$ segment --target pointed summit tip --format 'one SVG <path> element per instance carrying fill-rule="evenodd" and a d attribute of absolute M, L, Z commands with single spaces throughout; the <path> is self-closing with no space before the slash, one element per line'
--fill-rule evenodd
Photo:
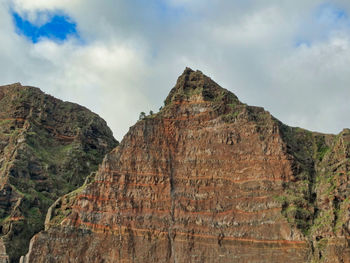
<path fill-rule="evenodd" d="M 191 67 L 186 67 L 182 75 L 188 75 L 193 72 L 195 71 L 190 68 Z"/>
<path fill-rule="evenodd" d="M 177 82 L 174 88 L 170 92 L 168 96 L 165 101 L 165 106 L 171 104 L 171 102 L 175 101 L 179 102 L 184 101 L 188 101 L 201 100 L 210 101 L 229 93 L 235 97 L 238 100 L 236 96 L 229 91 L 221 87 L 209 77 L 204 74 L 198 70 L 195 71 L 188 67 L 186 67 L 182 75 L 178 76 Z"/>
<path fill-rule="evenodd" d="M 193 73 L 201 74 L 203 75 L 202 71 L 198 70 L 196 70 L 196 71 L 190 68 L 191 67 L 186 67 L 183 73 L 180 77 L 186 75 L 191 75 Z"/>

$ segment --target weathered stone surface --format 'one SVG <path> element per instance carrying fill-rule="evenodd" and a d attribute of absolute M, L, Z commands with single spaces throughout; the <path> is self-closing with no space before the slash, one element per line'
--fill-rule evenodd
<path fill-rule="evenodd" d="M 224 262 L 305 262 L 311 261 L 349 262 L 349 202 L 348 168 L 349 148 L 343 143 L 349 138 L 346 131 L 339 136 L 325 135 L 283 125 L 263 109 L 242 104 L 233 94 L 222 88 L 200 72 L 186 69 L 166 99 L 164 108 L 158 113 L 145 118 L 132 127 L 119 146 L 106 156 L 95 177 L 88 179 L 83 187 L 63 197 L 52 206 L 46 220 L 46 229 L 32 239 L 29 252 L 22 260 L 26 262 Z M 327 223 L 316 225 L 323 218 L 327 218 Z M 331 209 L 332 218 L 324 214 Z M 329 193 L 323 191 L 329 187 Z M 332 178 L 330 183 L 326 176 Z M 328 193 L 333 197 L 327 199 Z"/>
<path fill-rule="evenodd" d="M 43 93 L 39 89 L 31 87 L 24 87 L 19 84 L 0 86 L 0 231 L 1 235 L 0 256 L 1 260 L 6 257 L 5 249 L 10 257 L 11 262 L 18 262 L 20 256 L 27 252 L 30 238 L 36 233 L 43 229 L 45 216 L 48 208 L 57 198 L 73 190 L 82 185 L 86 177 L 92 172 L 96 171 L 105 154 L 117 145 L 110 130 L 101 118 L 87 109 L 76 104 L 61 101 Z"/>
<path fill-rule="evenodd" d="M 9 263 L 9 258 L 6 252 L 6 248 L 1 238 L 0 240 L 0 263 Z"/>

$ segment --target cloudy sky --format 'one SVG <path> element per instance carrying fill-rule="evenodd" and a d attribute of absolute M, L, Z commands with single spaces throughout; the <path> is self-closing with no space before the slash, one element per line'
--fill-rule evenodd
<path fill-rule="evenodd" d="M 104 118 L 112 129 L 116 138 L 120 140 L 138 118 L 140 112 L 157 111 L 178 77 L 186 66 L 203 71 L 222 86 L 234 92 L 242 101 L 251 105 L 262 106 L 286 124 L 324 132 L 337 133 L 350 124 L 350 0 L 323 1 L 317 0 L 298 1 L 282 0 L 42 0 L 0 0 L 0 85 L 16 82 L 37 87 L 54 96 L 86 106 Z"/>

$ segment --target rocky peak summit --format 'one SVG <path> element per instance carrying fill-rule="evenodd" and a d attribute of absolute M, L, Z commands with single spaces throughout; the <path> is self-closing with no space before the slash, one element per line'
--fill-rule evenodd
<path fill-rule="evenodd" d="M 181 76 L 179 76 L 177 82 L 175 86 L 170 92 L 168 96 L 165 101 L 166 106 L 172 102 L 193 101 L 197 101 L 201 100 L 208 101 L 213 101 L 226 95 L 230 94 L 231 100 L 239 101 L 237 97 L 227 90 L 221 87 L 209 77 L 205 75 L 199 70 L 195 71 L 187 67 Z"/>

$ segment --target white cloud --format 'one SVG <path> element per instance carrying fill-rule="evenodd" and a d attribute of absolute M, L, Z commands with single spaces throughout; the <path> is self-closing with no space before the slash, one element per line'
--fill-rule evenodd
<path fill-rule="evenodd" d="M 332 132 L 337 132 L 346 126 L 349 127 L 349 122 L 347 119 L 350 109 L 348 103 L 350 96 L 350 70 L 348 66 L 350 62 L 350 38 L 334 37 L 325 42 L 315 43 L 311 46 L 302 46 L 297 49 L 289 56 L 282 61 L 277 69 L 274 80 L 274 87 L 280 85 L 284 88 L 279 90 L 276 87 L 274 91 L 278 97 L 283 98 L 273 111 L 278 112 L 278 107 L 286 106 L 294 111 L 293 117 L 292 114 L 289 122 L 316 130 L 320 130 Z"/>
<path fill-rule="evenodd" d="M 82 3 L 82 1 L 80 0 L 29 0 L 13 0 L 14 5 L 17 9 L 30 10 L 42 10 L 51 9 L 64 8 L 70 5 Z"/>
<path fill-rule="evenodd" d="M 286 123 L 326 132 L 339 132 L 342 127 L 350 127 L 348 99 L 349 93 L 350 31 L 344 19 L 337 23 L 323 19 L 321 24 L 315 20 L 315 12 L 322 2 L 317 0 L 297 3 L 290 1 L 250 1 L 169 0 L 165 1 L 153 0 L 143 2 L 119 0 L 49 0 L 3 0 L 0 5 L 0 30 L 2 37 L 0 44 L 0 83 L 20 82 L 37 86 L 45 91 L 63 99 L 77 102 L 100 114 L 109 123 L 118 139 L 122 138 L 129 126 L 134 125 L 140 111 L 157 110 L 185 66 L 201 70 L 215 79 L 218 83 L 234 92 L 245 102 L 265 107 Z M 16 34 L 9 11 L 9 6 L 38 25 L 47 19 L 47 10 L 64 12 L 76 22 L 82 41 L 71 38 L 60 45 L 47 39 L 35 44 Z M 336 0 L 334 6 L 350 13 L 350 4 L 344 0 Z"/>

